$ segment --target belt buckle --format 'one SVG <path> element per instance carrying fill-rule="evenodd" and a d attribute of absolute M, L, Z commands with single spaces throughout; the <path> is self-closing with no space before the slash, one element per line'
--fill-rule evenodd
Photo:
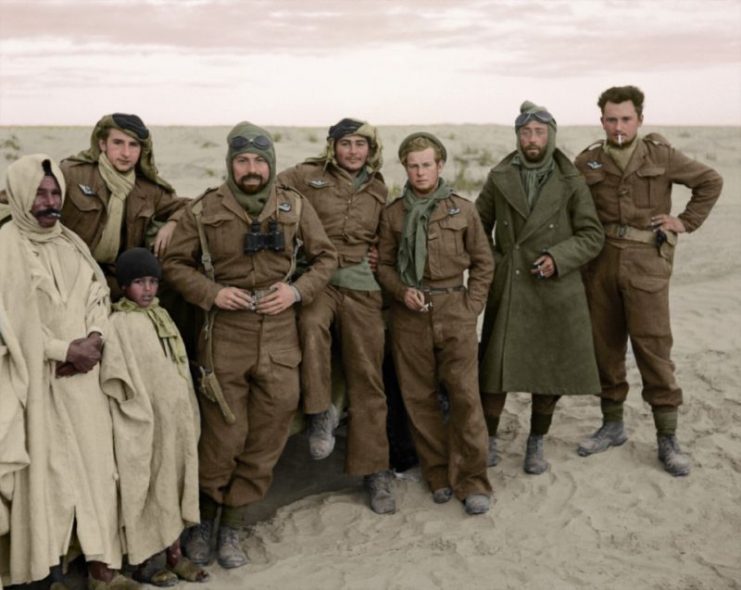
<path fill-rule="evenodd" d="M 628 226 L 624 224 L 618 226 L 618 237 L 620 238 L 624 238 L 627 232 Z"/>

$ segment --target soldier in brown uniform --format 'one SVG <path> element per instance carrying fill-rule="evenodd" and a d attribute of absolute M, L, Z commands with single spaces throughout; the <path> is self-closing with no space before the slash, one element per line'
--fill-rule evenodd
<path fill-rule="evenodd" d="M 489 510 L 491 487 L 486 473 L 487 433 L 478 388 L 476 321 L 485 304 L 494 269 L 492 255 L 474 204 L 458 195 L 440 178 L 447 152 L 437 137 L 426 133 L 415 133 L 405 138 L 399 149 L 399 157 L 407 172 L 408 182 L 401 197 L 383 211 L 379 239 L 378 280 L 393 298 L 391 313 L 392 350 L 404 401 L 410 416 L 413 437 L 425 478 L 437 503 L 448 502 L 454 493 L 463 503 L 468 514 L 481 514 Z M 450 411 L 446 424 L 437 394 L 439 382 L 444 386 L 450 398 Z M 464 285 L 464 271 L 468 271 L 468 284 Z"/>
<path fill-rule="evenodd" d="M 224 567 L 237 567 L 248 563 L 236 533 L 243 522 L 245 508 L 263 498 L 271 483 L 273 469 L 285 445 L 299 399 L 299 365 L 301 355 L 294 308 L 296 302 L 310 303 L 324 288 L 336 265 L 336 253 L 313 208 L 296 192 L 275 182 L 275 157 L 272 139 L 265 130 L 243 121 L 228 134 L 227 182 L 209 191 L 185 209 L 163 263 L 164 275 L 186 299 L 209 313 L 210 323 L 204 327 L 198 359 L 204 370 L 200 399 L 202 431 L 199 447 L 199 476 L 202 495 L 201 524 L 195 528 L 184 548 L 191 559 L 201 564 L 211 560 L 211 534 L 218 528 L 218 562 Z M 288 281 L 294 270 L 297 247 L 302 245 L 309 267 L 293 285 Z M 222 507 L 220 525 L 215 522 L 218 507 Z"/>
<path fill-rule="evenodd" d="M 115 113 L 101 118 L 92 131 L 90 148 L 62 161 L 61 166 L 67 186 L 67 193 L 62 212 L 62 223 L 79 235 L 88 246 L 108 277 L 114 299 L 122 293 L 110 279 L 115 276 L 114 263 L 120 253 L 130 248 L 144 246 L 152 237 L 154 253 L 161 257 L 170 240 L 180 212 L 190 199 L 177 197 L 172 187 L 159 176 L 154 157 L 151 133 L 137 115 Z"/>
<path fill-rule="evenodd" d="M 380 172 L 382 161 L 382 147 L 375 128 L 367 123 L 346 118 L 329 128 L 325 153 L 280 173 L 278 181 L 297 189 L 312 204 L 338 253 L 338 267 L 326 288 L 309 304 L 303 303 L 299 316 L 299 332 L 302 352 L 301 377 L 304 410 L 309 417 L 309 440 L 311 457 L 315 459 L 327 458 L 334 448 L 333 430 L 338 425 L 338 411 L 331 401 L 332 329 L 337 336 L 349 401 L 348 445 L 346 459 L 346 472 L 365 476 L 364 483 L 369 492 L 371 508 L 378 513 L 393 513 L 396 509 L 392 490 L 386 425 L 387 409 L 383 382 L 384 328 L 381 291 L 369 261 L 369 251 L 374 256 L 381 213 L 386 203 L 388 192 Z"/>
<path fill-rule="evenodd" d="M 601 122 L 607 139 L 587 147 L 575 161 L 590 188 L 607 240 L 602 253 L 586 267 L 585 277 L 601 384 L 602 427 L 579 445 L 578 454 L 585 456 L 622 444 L 627 440 L 623 424 L 623 404 L 628 392 L 625 359 L 629 337 L 643 384 L 643 399 L 651 405 L 657 433 L 658 457 L 667 472 L 675 476 L 688 475 L 691 461 L 681 451 L 676 436 L 678 407 L 682 402 L 682 392 L 675 380 L 674 365 L 670 357 L 672 342 L 668 294 L 674 251 L 678 234 L 694 231 L 702 224 L 721 192 L 722 179 L 717 172 L 674 149 L 665 138 L 655 132 L 639 138 L 638 130 L 643 120 L 643 93 L 635 86 L 609 88 L 599 97 L 598 104 L 602 112 Z M 671 188 L 676 183 L 689 187 L 693 194 L 684 210 L 676 217 L 671 215 Z"/>

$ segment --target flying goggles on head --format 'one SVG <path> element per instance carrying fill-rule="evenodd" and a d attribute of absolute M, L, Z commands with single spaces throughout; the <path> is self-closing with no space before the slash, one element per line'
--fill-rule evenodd
<path fill-rule="evenodd" d="M 230 140 L 229 145 L 232 150 L 243 150 L 253 145 L 256 149 L 263 151 L 269 150 L 272 146 L 271 140 L 267 137 L 263 135 L 259 135 L 252 138 L 241 136 L 235 136 Z"/>
<path fill-rule="evenodd" d="M 528 112 L 522 113 L 515 119 L 515 127 L 518 129 L 533 120 L 545 124 L 556 123 L 554 118 L 548 111 L 538 111 L 536 112 Z"/>

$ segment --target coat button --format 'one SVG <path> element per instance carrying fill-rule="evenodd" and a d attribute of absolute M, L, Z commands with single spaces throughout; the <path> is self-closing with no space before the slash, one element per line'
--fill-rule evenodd
<path fill-rule="evenodd" d="M 506 220 L 502 223 L 506 226 L 510 225 L 509 224 L 507 220 Z"/>
<path fill-rule="evenodd" d="M 520 274 L 520 270 L 518 268 L 516 271 L 515 269 L 515 274 L 518 275 Z"/>
<path fill-rule="evenodd" d="M 520 246 L 519 245 L 515 245 L 515 250 L 520 250 Z"/>
<path fill-rule="evenodd" d="M 548 228 L 549 227 L 551 229 L 553 229 L 555 227 L 554 224 L 549 224 Z"/>

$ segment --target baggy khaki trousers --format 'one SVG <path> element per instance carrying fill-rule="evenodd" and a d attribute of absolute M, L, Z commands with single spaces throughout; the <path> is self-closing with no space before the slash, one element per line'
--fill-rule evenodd
<path fill-rule="evenodd" d="M 213 334 L 214 370 L 227 402 L 237 419 L 234 425 L 227 424 L 218 405 L 199 395 L 202 421 L 202 430 L 199 445 L 199 477 L 201 490 L 218 503 L 231 507 L 244 506 L 263 499 L 272 481 L 273 469 L 286 444 L 290 426 L 298 405 L 300 351 L 294 309 L 290 308 L 276 316 L 264 316 L 251 311 L 218 311 L 214 321 Z M 199 355 L 205 355 L 202 336 Z"/>
<path fill-rule="evenodd" d="M 603 398 L 623 402 L 627 397 L 629 387 L 626 376 L 626 363 L 627 343 L 629 337 L 643 384 L 642 396 L 649 405 L 677 407 L 682 404 L 682 392 L 676 382 L 674 372 L 675 366 L 670 357 L 673 340 L 671 330 L 669 307 L 669 284 L 673 263 L 660 255 L 654 245 L 635 243 L 617 246 L 608 240 L 600 255 L 587 265 L 584 277 L 591 318 L 596 357 L 599 370 Z"/>
<path fill-rule="evenodd" d="M 365 475 L 388 469 L 389 451 L 386 426 L 387 420 L 387 405 L 384 388 L 382 369 L 384 350 L 384 323 L 382 315 L 382 297 L 380 291 L 358 291 L 335 287 L 330 285 L 307 306 L 301 308 L 299 316 L 299 331 L 303 356 L 301 367 L 301 385 L 305 412 L 311 414 L 327 410 L 331 403 L 332 338 L 337 336 L 349 402 L 349 423 L 345 469 L 351 475 Z"/>
<path fill-rule="evenodd" d="M 411 311 L 402 303 L 394 300 L 391 318 L 392 350 L 403 399 L 410 417 L 412 435 L 421 464 L 422 474 L 432 491 L 451 486 L 457 498 L 464 500 L 470 493 L 491 494 L 491 489 L 486 470 L 488 438 L 479 392 L 478 373 L 476 317 L 466 306 L 464 290 L 450 293 L 431 295 L 432 306 L 427 313 Z M 446 389 L 450 402 L 449 420 L 445 424 L 438 397 L 439 383 Z"/>

